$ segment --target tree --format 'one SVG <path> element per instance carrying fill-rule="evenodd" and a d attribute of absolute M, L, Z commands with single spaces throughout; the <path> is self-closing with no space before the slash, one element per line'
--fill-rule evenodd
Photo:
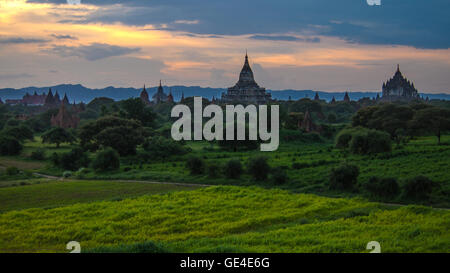
<path fill-rule="evenodd" d="M 79 131 L 79 137 L 81 141 L 81 145 L 84 147 L 92 147 L 95 151 L 100 145 L 112 147 L 118 151 L 120 155 L 124 155 L 135 154 L 137 145 L 141 144 L 144 140 L 144 133 L 140 121 L 117 118 L 119 117 L 108 116 L 88 123 L 81 127 Z"/>
<path fill-rule="evenodd" d="M 10 136 L 0 135 L 0 155 L 8 155 L 6 156 L 14 155 L 18 155 L 21 151 L 23 147 L 21 143 L 16 139 Z"/>
<path fill-rule="evenodd" d="M 408 106 L 400 105 L 390 103 L 388 104 L 384 104 L 380 106 L 374 106 L 361 109 L 354 116 L 352 122 L 353 127 L 360 126 L 372 129 L 380 130 L 389 133 L 392 139 L 399 141 L 398 138 L 402 138 L 404 134 L 409 128 L 409 123 L 414 115 L 414 109 Z"/>
<path fill-rule="evenodd" d="M 72 134 L 63 128 L 57 127 L 52 129 L 51 129 L 43 134 L 42 137 L 42 143 L 45 143 L 56 144 L 56 147 L 59 147 L 61 143 L 73 143 L 76 139 Z"/>
<path fill-rule="evenodd" d="M 15 138 L 20 141 L 29 140 L 33 140 L 33 131 L 27 126 L 23 124 L 19 124 L 21 125 L 15 126 L 9 127 L 9 126 L 3 129 L 2 134 L 10 136 Z"/>
<path fill-rule="evenodd" d="M 391 152 L 391 140 L 389 134 L 381 131 L 373 130 L 363 130 L 356 133 L 352 135 L 352 138 L 349 144 L 350 151 L 355 154 L 370 154 L 386 152 Z"/>
<path fill-rule="evenodd" d="M 144 126 L 148 126 L 149 127 L 153 126 L 154 121 L 156 117 L 156 115 L 149 106 L 148 108 L 140 98 L 131 98 L 121 102 L 121 105 L 125 112 L 125 117 L 129 119 L 139 120 Z"/>
<path fill-rule="evenodd" d="M 144 139 L 140 131 L 135 129 L 131 127 L 121 126 L 109 128 L 101 131 L 95 138 L 97 142 L 105 147 L 111 147 L 118 151 L 121 156 L 132 155 L 136 154 L 136 147 L 143 142 Z"/>
<path fill-rule="evenodd" d="M 426 131 L 430 132 L 435 135 L 438 139 L 438 144 L 440 144 L 441 136 L 443 132 L 450 130 L 450 110 L 442 108 L 432 107 L 422 109 L 416 112 L 411 122 L 411 126 L 414 130 L 419 131 Z"/>
<path fill-rule="evenodd" d="M 92 163 L 92 168 L 95 170 L 99 171 L 116 170 L 120 168 L 120 159 L 119 155 L 116 150 L 115 150 L 111 148 L 107 148 L 104 150 L 99 152 L 96 156 Z"/>
<path fill-rule="evenodd" d="M 69 152 L 63 154 L 59 156 L 56 154 L 52 156 L 52 161 L 62 168 L 66 170 L 75 171 L 82 167 L 87 167 L 89 164 L 89 159 L 87 155 L 83 150 L 82 148 L 78 147 L 76 147 Z"/>

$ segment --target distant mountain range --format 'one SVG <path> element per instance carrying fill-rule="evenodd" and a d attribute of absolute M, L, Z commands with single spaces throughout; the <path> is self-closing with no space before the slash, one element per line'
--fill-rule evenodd
<path fill-rule="evenodd" d="M 58 92 L 61 98 L 66 93 L 71 103 L 74 101 L 87 103 L 97 97 L 107 97 L 116 100 L 121 100 L 139 96 L 142 89 L 130 88 L 117 88 L 112 86 L 101 89 L 91 89 L 78 84 L 76 85 L 66 84 L 47 87 L 29 87 L 18 89 L 14 89 L 10 88 L 0 89 L 0 98 L 4 101 L 7 99 L 21 99 L 27 93 L 32 94 L 35 92 L 39 94 L 47 93 L 50 87 L 53 92 Z M 164 86 L 165 94 L 171 91 L 174 97 L 175 101 L 179 101 L 183 92 L 185 97 L 198 96 L 210 99 L 213 97 L 220 98 L 222 93 L 226 92 L 226 88 L 214 88 L 194 86 Z M 292 100 L 296 100 L 307 97 L 314 98 L 316 91 L 310 90 L 267 90 L 272 93 L 272 98 L 280 100 L 288 100 L 290 96 Z M 321 99 L 329 101 L 334 97 L 338 100 L 342 100 L 344 96 L 345 92 L 331 92 L 317 91 Z M 351 100 L 356 100 L 366 97 L 372 98 L 377 96 L 377 92 L 349 92 Z M 425 98 L 434 99 L 450 100 L 450 94 L 419 94 Z M 146 88 L 150 97 L 157 91 L 157 87 Z"/>

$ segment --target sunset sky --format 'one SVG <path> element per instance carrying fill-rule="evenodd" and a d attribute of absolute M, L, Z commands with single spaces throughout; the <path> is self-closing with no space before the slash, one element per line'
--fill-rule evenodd
<path fill-rule="evenodd" d="M 414 82 L 420 93 L 450 93 L 450 0 L 381 0 L 381 6 L 369 6 L 365 0 L 238 0 L 82 0 L 80 5 L 68 4 L 66 0 L 0 0 L 0 88 L 35 86 L 47 86 L 65 83 L 82 84 L 90 88 L 155 86 L 161 78 L 164 84 L 211 87 L 228 87 L 235 84 L 247 50 L 257 83 L 269 89 L 309 89 L 327 91 L 376 91 L 381 89 L 382 82 L 393 76 L 398 62 L 404 75 Z"/>

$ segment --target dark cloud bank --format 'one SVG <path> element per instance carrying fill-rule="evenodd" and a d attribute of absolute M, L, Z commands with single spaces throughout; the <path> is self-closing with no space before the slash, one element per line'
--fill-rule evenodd
<path fill-rule="evenodd" d="M 450 0 L 383 0 L 381 6 L 369 6 L 365 0 L 304 0 L 300 1 L 282 0 L 250 0 L 246 1 L 236 0 L 154 0 L 150 1 L 142 0 L 83 0 L 82 3 L 102 6 L 100 10 L 77 22 L 81 23 L 98 22 L 108 23 L 119 22 L 130 25 L 167 25 L 170 30 L 178 30 L 198 34 L 225 35 L 256 34 L 261 35 L 286 33 L 291 32 L 317 35 L 336 36 L 355 43 L 373 44 L 406 45 L 420 48 L 441 49 L 450 47 L 450 37 L 448 27 L 450 23 L 450 17 L 447 13 L 450 9 Z M 65 4 L 65 0 L 31 0 L 27 2 L 39 2 Z M 180 24 L 176 21 L 198 21 L 198 24 Z"/>

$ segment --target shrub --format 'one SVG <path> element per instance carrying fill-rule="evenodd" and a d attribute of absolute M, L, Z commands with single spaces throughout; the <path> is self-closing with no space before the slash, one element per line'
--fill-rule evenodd
<path fill-rule="evenodd" d="M 89 169 L 85 168 L 81 168 L 75 173 L 75 177 L 78 179 L 84 179 L 86 174 L 89 172 Z"/>
<path fill-rule="evenodd" d="M 394 197 L 398 195 L 399 193 L 399 186 L 396 179 L 394 178 L 385 178 L 371 177 L 367 183 L 363 184 L 363 188 L 370 193 L 376 196 L 383 197 Z"/>
<path fill-rule="evenodd" d="M 147 152 L 147 158 L 152 159 L 157 159 L 166 158 L 175 155 L 183 155 L 190 151 L 186 148 L 179 142 L 159 136 L 157 137 L 153 137 L 146 140 L 143 145 L 144 150 Z"/>
<path fill-rule="evenodd" d="M 267 162 L 267 158 L 262 156 L 257 156 L 259 157 L 250 158 L 248 162 L 248 170 L 249 172 L 256 181 L 262 181 L 266 180 L 270 171 L 270 167 L 268 163 Z"/>
<path fill-rule="evenodd" d="M 238 160 L 230 160 L 226 163 L 224 171 L 226 177 L 230 179 L 238 179 L 241 175 L 243 171 L 242 165 L 240 161 Z"/>
<path fill-rule="evenodd" d="M 343 164 L 336 168 L 333 168 L 330 173 L 330 181 L 329 179 L 331 189 L 341 189 L 345 190 L 352 189 L 357 184 L 357 180 L 359 173 L 359 169 L 357 166 L 349 164 Z"/>
<path fill-rule="evenodd" d="M 198 157 L 192 156 L 193 157 L 189 157 L 186 163 L 186 167 L 190 170 L 191 175 L 195 175 L 202 174 L 204 171 L 205 164 L 203 159 Z"/>
<path fill-rule="evenodd" d="M 45 150 L 41 148 L 39 148 L 35 150 L 31 153 L 30 158 L 34 160 L 45 160 Z"/>
<path fill-rule="evenodd" d="M 16 139 L 12 137 L 3 135 L 4 136 L 0 136 L 0 155 L 10 156 L 13 155 L 19 155 L 23 147 L 19 140 Z"/>
<path fill-rule="evenodd" d="M 274 168 L 271 172 L 271 177 L 273 182 L 280 185 L 286 183 L 288 179 L 287 173 L 286 173 L 285 169 L 281 167 L 276 167 L 278 168 Z"/>
<path fill-rule="evenodd" d="M 349 144 L 350 151 L 355 154 L 370 154 L 377 153 L 390 152 L 392 148 L 391 143 L 390 135 L 384 132 L 375 130 L 364 130 L 353 134 L 352 138 Z"/>
<path fill-rule="evenodd" d="M 33 140 L 33 131 L 27 126 L 23 124 L 19 124 L 21 125 L 13 126 L 7 126 L 7 127 L 3 129 L 2 134 L 12 137 L 22 142 L 28 139 L 29 140 Z"/>
<path fill-rule="evenodd" d="M 336 141 L 335 142 L 336 148 L 348 148 L 353 135 L 353 134 L 358 130 L 354 128 L 350 128 L 348 129 L 344 129 L 340 131 L 336 137 Z"/>
<path fill-rule="evenodd" d="M 68 178 L 72 176 L 72 172 L 70 171 L 65 171 L 64 173 L 63 171 L 63 176 L 64 178 Z"/>
<path fill-rule="evenodd" d="M 120 157 L 117 151 L 109 147 L 97 153 L 92 163 L 92 168 L 97 171 L 99 171 L 116 170 L 120 168 Z"/>
<path fill-rule="evenodd" d="M 9 176 L 11 176 L 19 174 L 19 172 L 18 168 L 14 167 L 9 167 L 7 168 L 6 169 L 6 174 Z"/>
<path fill-rule="evenodd" d="M 435 185 L 433 181 L 428 178 L 424 176 L 417 176 L 413 178 L 406 180 L 403 189 L 404 196 L 407 198 L 416 199 L 427 199 L 429 195 L 432 191 Z"/>
<path fill-rule="evenodd" d="M 58 155 L 54 156 L 53 155 L 52 161 L 57 163 L 59 167 L 64 168 L 62 169 L 74 171 L 77 170 L 82 167 L 87 167 L 89 163 L 89 159 L 84 151 L 79 147 L 72 149 L 69 153 L 65 153 L 59 156 Z"/>
<path fill-rule="evenodd" d="M 215 178 L 219 177 L 220 173 L 220 165 L 216 162 L 212 162 L 207 165 L 207 173 L 210 178 Z"/>

